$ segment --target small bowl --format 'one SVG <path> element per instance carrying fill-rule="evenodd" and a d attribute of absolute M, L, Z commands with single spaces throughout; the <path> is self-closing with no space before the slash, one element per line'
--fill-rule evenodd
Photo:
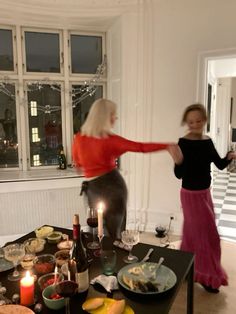
<path fill-rule="evenodd" d="M 51 299 L 50 296 L 56 293 L 54 285 L 49 285 L 43 290 L 42 294 L 45 305 L 50 309 L 54 310 L 58 310 L 64 307 L 65 305 L 65 298 L 61 297 L 60 299 Z"/>
<path fill-rule="evenodd" d="M 45 274 L 53 272 L 55 267 L 56 262 L 55 257 L 51 254 L 44 254 L 42 255 L 36 256 L 34 260 L 34 267 L 37 273 L 42 275 Z"/>
<path fill-rule="evenodd" d="M 68 250 L 59 250 L 61 251 L 57 251 L 54 255 L 56 259 L 56 262 L 57 266 L 61 267 L 63 264 L 67 263 L 70 258 L 70 251 Z"/>
<path fill-rule="evenodd" d="M 41 292 L 42 291 L 48 286 L 54 284 L 55 277 L 55 273 L 47 273 L 49 274 L 42 275 L 38 280 L 38 284 L 40 288 Z M 64 280 L 64 277 L 62 273 L 57 273 L 56 276 L 56 282 L 60 282 L 60 281 Z"/>
<path fill-rule="evenodd" d="M 56 243 L 60 242 L 62 236 L 62 232 L 57 231 L 53 231 L 52 233 L 47 236 L 47 239 L 49 243 L 53 243 L 56 244 Z"/>
<path fill-rule="evenodd" d="M 39 238 L 28 238 L 24 243 L 26 252 L 28 253 L 32 253 L 33 254 L 38 253 L 42 251 L 43 251 L 46 241 L 46 240 Z"/>
<path fill-rule="evenodd" d="M 35 233 L 37 238 L 44 238 L 42 239 L 48 238 L 46 237 L 54 231 L 54 228 L 50 226 L 44 226 L 42 227 L 41 227 L 35 230 Z"/>

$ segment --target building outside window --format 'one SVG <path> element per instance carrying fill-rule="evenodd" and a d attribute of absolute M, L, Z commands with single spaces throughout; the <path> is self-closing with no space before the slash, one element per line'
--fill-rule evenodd
<path fill-rule="evenodd" d="M 101 33 L 90 33 L 54 30 L 29 28 L 22 27 L 20 40 L 16 37 L 15 27 L 0 26 L 0 166 L 1 170 L 9 170 L 14 169 L 25 170 L 50 167 L 56 168 L 58 147 L 63 145 L 68 161 L 71 162 L 71 145 L 74 134 L 78 132 L 85 119 L 94 100 L 105 96 L 106 86 L 106 76 L 104 71 L 97 72 L 103 62 L 105 54 L 105 35 Z"/>

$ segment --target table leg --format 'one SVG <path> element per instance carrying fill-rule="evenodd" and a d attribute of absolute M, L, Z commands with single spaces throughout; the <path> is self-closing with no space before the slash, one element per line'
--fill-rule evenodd
<path fill-rule="evenodd" d="M 193 262 L 190 269 L 188 274 L 187 277 L 187 314 L 193 314 L 194 296 L 194 262 Z"/>

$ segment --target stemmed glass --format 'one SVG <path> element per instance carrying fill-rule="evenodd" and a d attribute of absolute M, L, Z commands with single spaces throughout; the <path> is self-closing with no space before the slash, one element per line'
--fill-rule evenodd
<path fill-rule="evenodd" d="M 87 247 L 90 249 L 98 249 L 100 247 L 98 242 L 95 239 L 95 228 L 99 227 L 98 226 L 98 221 L 97 210 L 93 209 L 95 208 L 88 207 L 87 218 L 87 222 L 88 226 L 92 228 L 93 236 L 93 240 L 87 244 Z"/>
<path fill-rule="evenodd" d="M 78 289 L 78 285 L 75 281 L 69 280 L 69 277 L 68 280 L 66 280 L 56 283 L 55 287 L 55 291 L 61 296 L 65 298 L 65 306 L 66 310 L 65 312 L 66 314 L 70 314 L 70 298 L 76 293 Z"/>
<path fill-rule="evenodd" d="M 130 247 L 129 254 L 123 258 L 123 261 L 127 263 L 133 263 L 138 261 L 138 257 L 134 256 L 131 252 L 134 245 L 136 245 L 139 241 L 139 231 L 137 230 L 126 230 L 122 232 L 121 235 L 122 242 L 126 245 Z"/>
<path fill-rule="evenodd" d="M 14 266 L 14 270 L 13 273 L 8 275 L 8 280 L 13 281 L 19 280 L 20 278 L 20 274 L 18 270 L 17 269 L 17 265 L 20 260 L 24 257 L 25 253 L 25 247 L 23 244 L 19 244 L 15 243 L 17 244 L 11 244 L 5 247 L 4 248 L 4 253 L 5 259 L 12 262 Z"/>

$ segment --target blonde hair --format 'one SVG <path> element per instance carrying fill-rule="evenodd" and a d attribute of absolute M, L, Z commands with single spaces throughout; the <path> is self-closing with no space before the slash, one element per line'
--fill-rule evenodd
<path fill-rule="evenodd" d="M 195 104 L 193 104 L 187 107 L 184 112 L 182 117 L 181 124 L 183 126 L 185 125 L 188 113 L 192 111 L 199 111 L 201 114 L 204 121 L 207 121 L 207 115 L 205 107 L 201 104 L 197 103 Z"/>
<path fill-rule="evenodd" d="M 112 133 L 111 130 L 112 126 L 111 121 L 111 117 L 116 114 L 116 111 L 117 105 L 113 102 L 109 100 L 100 98 L 95 101 L 92 105 L 89 112 L 85 122 L 84 123 L 81 128 L 81 134 L 83 135 L 97 137 L 105 137 L 110 134 Z"/>

